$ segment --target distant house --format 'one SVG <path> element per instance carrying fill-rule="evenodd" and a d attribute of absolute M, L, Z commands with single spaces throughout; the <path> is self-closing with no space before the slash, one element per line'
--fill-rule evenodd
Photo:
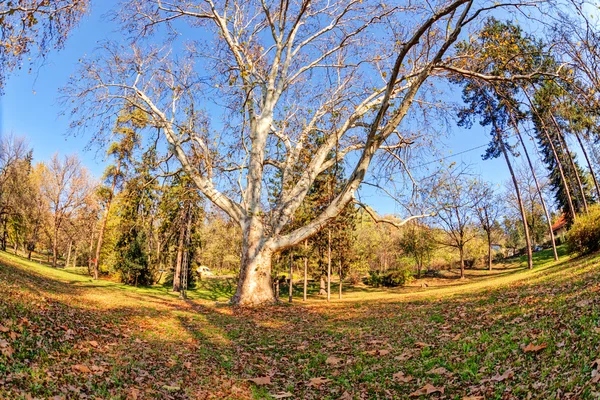
<path fill-rule="evenodd" d="M 564 239 L 564 236 L 567 230 L 567 221 L 564 214 L 562 214 L 558 219 L 552 226 L 552 230 L 553 232 L 555 237 L 560 238 L 561 243 Z"/>

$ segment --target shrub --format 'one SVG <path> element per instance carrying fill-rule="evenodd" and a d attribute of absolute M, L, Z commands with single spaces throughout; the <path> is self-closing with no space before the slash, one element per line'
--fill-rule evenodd
<path fill-rule="evenodd" d="M 404 286 L 412 280 L 412 276 L 411 272 L 407 269 L 399 269 L 401 270 L 396 270 L 386 273 L 382 278 L 382 285 L 387 287 L 391 287 Z"/>
<path fill-rule="evenodd" d="M 600 250 L 600 205 L 594 205 L 589 208 L 589 213 L 586 215 L 579 215 L 577 219 L 573 224 L 567 234 L 566 239 L 570 250 L 574 251 L 580 254 L 585 254 Z"/>
<path fill-rule="evenodd" d="M 410 282 L 413 277 L 411 272 L 407 269 L 400 269 L 382 273 L 378 271 L 373 271 L 369 272 L 369 277 L 365 278 L 364 283 L 371 286 L 377 287 L 381 286 L 388 287 L 392 287 L 403 286 Z"/>
<path fill-rule="evenodd" d="M 379 271 L 369 271 L 369 276 L 364 279 L 365 284 L 370 286 L 377 287 L 381 286 L 382 282 L 382 276 Z"/>

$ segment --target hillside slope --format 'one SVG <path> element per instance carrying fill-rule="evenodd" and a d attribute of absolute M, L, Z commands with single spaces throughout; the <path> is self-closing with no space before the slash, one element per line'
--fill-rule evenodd
<path fill-rule="evenodd" d="M 333 399 L 370 398 L 406 398 L 429 392 L 425 397 L 488 399 L 554 398 L 585 399 L 599 397 L 600 329 L 600 256 L 546 263 L 530 271 L 501 274 L 487 280 L 413 293 L 382 292 L 380 297 L 373 293 L 361 300 L 327 304 L 313 301 L 310 305 L 281 305 L 255 310 L 234 309 L 198 300 L 184 302 L 158 289 L 136 289 L 44 267 L 0 253 L 0 398 L 117 398 L 127 399 L 281 398 Z"/>

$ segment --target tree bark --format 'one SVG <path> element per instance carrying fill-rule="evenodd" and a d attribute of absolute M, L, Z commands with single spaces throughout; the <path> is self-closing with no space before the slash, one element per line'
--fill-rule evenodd
<path fill-rule="evenodd" d="M 55 221 L 55 226 L 53 238 L 52 247 L 52 266 L 56 268 L 57 264 L 57 257 L 58 257 L 57 253 L 58 249 L 57 250 L 58 244 L 58 226 Z"/>
<path fill-rule="evenodd" d="M 255 217 L 248 217 L 243 223 L 242 255 L 241 260 L 240 274 L 235 295 L 234 295 L 230 303 L 241 306 L 254 306 L 264 304 L 273 303 L 276 301 L 271 284 L 271 277 L 272 259 L 273 251 L 263 236 L 263 229 L 258 222 Z"/>
<path fill-rule="evenodd" d="M 598 201 L 600 201 L 600 187 L 595 173 L 587 151 L 583 143 L 579 134 L 575 131 L 574 130 L 574 134 L 578 142 L 586 160 L 587 165 L 591 175 L 598 197 Z"/>
<path fill-rule="evenodd" d="M 308 244 L 306 240 L 304 244 L 305 249 L 304 260 L 304 274 L 303 295 L 303 301 L 307 301 L 307 283 L 308 263 L 308 258 L 306 254 L 308 246 Z"/>
<path fill-rule="evenodd" d="M 567 199 L 568 205 L 574 221 L 576 220 L 576 215 L 569 186 L 565 176 L 561 161 L 559 157 L 551 137 L 548 131 L 543 119 L 539 114 L 536 109 L 532 100 L 526 90 L 523 90 L 523 92 L 527 98 L 530 105 L 530 109 L 533 110 L 542 125 L 542 129 L 549 144 L 551 148 L 562 181 Z"/>
<path fill-rule="evenodd" d="M 341 301 L 342 297 L 342 287 L 343 283 L 342 270 L 342 262 L 340 257 L 339 262 L 339 290 L 338 297 Z"/>
<path fill-rule="evenodd" d="M 500 146 L 511 175 L 512 180 L 514 185 L 523 223 L 526 242 L 527 251 L 528 259 L 528 268 L 531 269 L 533 268 L 532 254 L 531 241 L 525 210 L 522 199 L 520 191 L 516 177 L 502 138 L 500 138 Z"/>
<path fill-rule="evenodd" d="M 491 271 L 492 271 L 493 266 L 492 259 L 492 248 L 491 235 L 491 231 L 489 230 L 487 230 L 486 235 L 487 233 L 488 247 L 488 270 Z"/>
<path fill-rule="evenodd" d="M 331 231 L 332 230 L 328 229 L 328 260 L 327 281 L 327 299 L 328 303 L 330 301 L 331 293 Z"/>
<path fill-rule="evenodd" d="M 173 292 L 179 292 L 181 289 L 181 275 L 183 258 L 184 244 L 186 227 L 185 220 L 187 214 L 184 207 L 182 213 L 182 217 L 180 221 L 180 229 L 178 241 L 178 245 L 176 259 L 176 264 L 173 279 Z"/>
<path fill-rule="evenodd" d="M 293 299 L 293 255 L 290 251 L 289 262 L 289 302 L 291 303 Z"/>
<path fill-rule="evenodd" d="M 73 268 L 76 268 L 77 266 L 77 251 L 78 249 L 76 244 L 74 248 L 73 261 Z"/>
<path fill-rule="evenodd" d="M 464 273 L 465 268 L 464 261 L 464 250 L 462 246 L 459 247 L 460 266 L 460 279 L 464 279 L 465 278 Z"/>
<path fill-rule="evenodd" d="M 71 257 L 72 243 L 74 242 L 71 240 L 69 240 L 69 244 L 67 254 L 67 258 L 65 263 L 65 267 L 68 267 L 70 263 Z"/>
<path fill-rule="evenodd" d="M 553 254 L 555 261 L 558 261 L 558 257 L 555 240 L 554 234 L 552 228 L 552 223 L 549 212 L 540 187 L 534 168 L 524 141 L 520 132 L 513 119 L 513 124 L 514 126 L 525 155 L 535 183 L 546 218 L 550 237 L 551 239 Z M 491 263 L 490 265 L 490 271 L 491 269 Z"/>
<path fill-rule="evenodd" d="M 588 207 L 587 203 L 586 194 L 579 174 L 571 153 L 567 144 L 566 139 L 563 134 L 558 122 L 552 113 L 550 113 L 551 118 L 557 130 L 557 136 L 572 169 L 576 179 L 578 187 L 582 197 L 582 202 L 585 214 L 589 213 L 588 212 Z"/>
<path fill-rule="evenodd" d="M 92 268 L 93 262 L 92 258 L 93 246 L 94 242 L 93 231 L 92 234 L 90 236 L 89 253 L 88 260 L 88 275 L 92 275 Z"/>

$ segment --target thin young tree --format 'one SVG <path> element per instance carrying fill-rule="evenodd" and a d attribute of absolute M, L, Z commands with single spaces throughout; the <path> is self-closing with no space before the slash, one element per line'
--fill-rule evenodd
<path fill-rule="evenodd" d="M 493 267 L 493 258 L 492 254 L 493 238 L 493 233 L 498 221 L 501 211 L 501 203 L 497 197 L 493 189 L 488 183 L 481 181 L 476 181 L 474 184 L 474 189 L 472 193 L 475 196 L 473 200 L 475 205 L 474 211 L 482 230 L 485 232 L 488 251 L 487 258 L 488 269 L 491 271 Z"/>

